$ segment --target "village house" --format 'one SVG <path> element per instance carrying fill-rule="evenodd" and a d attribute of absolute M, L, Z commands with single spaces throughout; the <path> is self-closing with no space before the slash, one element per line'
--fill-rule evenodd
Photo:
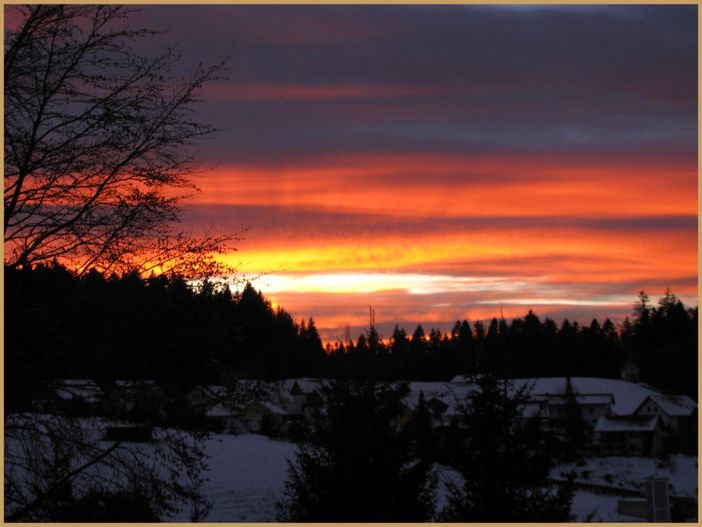
<path fill-rule="evenodd" d="M 219 402 L 207 409 L 204 415 L 213 423 L 220 432 L 237 434 L 247 431 L 243 426 L 241 417 L 242 413 L 242 409 L 226 403 Z"/>
<path fill-rule="evenodd" d="M 593 444 L 603 456 L 657 456 L 663 453 L 663 431 L 661 420 L 656 416 L 603 416 L 597 422 L 594 428 Z"/>
<path fill-rule="evenodd" d="M 272 432 L 284 433 L 290 420 L 288 412 L 274 404 L 266 401 L 255 400 L 246 405 L 240 415 L 241 423 L 244 429 L 250 432 L 256 433 L 260 432 L 266 434 Z"/>
<path fill-rule="evenodd" d="M 667 451 L 689 451 L 693 449 L 696 438 L 695 430 L 697 422 L 697 405 L 690 397 L 669 395 L 660 393 L 647 396 L 633 413 L 638 416 L 656 416 L 660 419 L 664 432 L 664 437 Z"/>
<path fill-rule="evenodd" d="M 41 411 L 50 412 L 56 410 L 73 414 L 80 414 L 84 415 L 99 412 L 104 398 L 104 393 L 100 386 L 92 380 L 88 379 L 62 379 L 49 384 L 46 391 L 46 396 L 34 405 Z"/>
<path fill-rule="evenodd" d="M 316 392 L 317 384 L 308 379 L 296 379 L 285 395 L 280 398 L 284 400 L 285 408 L 289 414 L 298 415 L 302 415 L 304 408 L 309 400 L 314 394 L 318 399 L 318 395 Z"/>
<path fill-rule="evenodd" d="M 189 408 L 196 414 L 203 415 L 207 413 L 211 408 L 215 406 L 223 400 L 226 389 L 222 386 L 205 386 L 197 385 L 186 394 L 185 398 Z"/>
<path fill-rule="evenodd" d="M 451 406 L 444 401 L 436 397 L 432 397 L 425 402 L 431 418 L 431 423 L 432 427 L 440 427 L 449 425 L 451 416 L 447 414 L 450 407 Z"/>
<path fill-rule="evenodd" d="M 543 430 L 549 429 L 549 415 L 548 411 L 547 400 L 545 397 L 541 398 L 531 398 L 527 403 L 522 406 L 519 418 L 524 421 L 536 421 L 539 427 Z"/>
<path fill-rule="evenodd" d="M 690 427 L 692 417 L 696 409 L 696 404 L 689 396 L 677 396 L 664 394 L 653 394 L 646 397 L 635 411 L 633 415 L 642 415 L 646 416 L 655 415 L 659 417 L 666 429 L 673 433 L 677 433 L 681 431 L 688 431 Z"/>
<path fill-rule="evenodd" d="M 583 419 L 593 428 L 597 422 L 601 417 L 611 415 L 614 402 L 614 396 L 608 393 L 596 394 L 586 394 L 579 393 L 574 394 L 575 402 L 581 410 Z M 568 402 L 565 394 L 547 395 L 546 401 L 548 412 L 548 420 L 555 424 L 564 418 Z"/>
<path fill-rule="evenodd" d="M 107 389 L 107 395 L 104 401 L 108 413 L 127 414 L 135 414 L 152 417 L 161 417 L 165 416 L 166 398 L 165 394 L 154 380 L 116 380 Z"/>

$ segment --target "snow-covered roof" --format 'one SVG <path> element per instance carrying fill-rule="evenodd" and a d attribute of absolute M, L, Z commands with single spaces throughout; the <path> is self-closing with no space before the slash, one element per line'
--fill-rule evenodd
<path fill-rule="evenodd" d="M 220 398 L 226 395 L 228 389 L 224 386 L 216 385 L 208 385 L 200 387 L 207 392 L 211 396 L 214 398 Z"/>
<path fill-rule="evenodd" d="M 539 418 L 543 417 L 540 403 L 531 403 L 531 402 L 524 405 L 522 409 L 522 417 L 527 419 L 534 418 Z"/>
<path fill-rule="evenodd" d="M 412 404 L 416 405 L 419 399 L 420 392 L 424 393 L 425 400 L 436 398 L 444 400 L 448 397 L 453 397 L 453 395 L 446 383 L 440 382 L 408 382 L 409 393 L 407 394 L 406 399 Z"/>
<path fill-rule="evenodd" d="M 407 382 L 410 392 L 405 396 L 404 400 L 410 407 L 417 407 L 420 392 L 424 393 L 426 403 L 432 399 L 436 399 L 447 405 L 447 409 L 443 413 L 448 416 L 455 415 L 457 411 L 457 403 L 465 399 L 468 392 L 467 387 L 461 387 L 451 386 L 447 383 L 441 382 Z"/>
<path fill-rule="evenodd" d="M 611 394 L 615 400 L 611 407 L 614 415 L 632 415 L 647 396 L 662 393 L 646 385 L 630 382 L 618 379 L 613 379 L 582 377 L 571 377 L 571 384 L 575 394 Z M 531 398 L 540 395 L 561 395 L 565 393 L 566 377 L 515 379 L 512 381 L 514 389 L 525 385 L 532 386 Z"/>
<path fill-rule="evenodd" d="M 656 394 L 652 394 L 647 397 L 654 401 L 664 412 L 670 416 L 688 416 L 693 413 L 697 406 L 695 402 L 688 396 L 680 396 L 657 393 Z M 645 402 L 644 399 L 638 407 L 642 406 Z"/>
<path fill-rule="evenodd" d="M 79 400 L 90 403 L 94 403 L 98 402 L 102 396 L 102 390 L 95 382 L 89 379 L 65 379 L 56 382 L 53 386 L 53 390 L 56 396 L 64 401 Z"/>
<path fill-rule="evenodd" d="M 614 403 L 614 398 L 612 394 L 579 394 L 575 394 L 575 399 L 578 405 L 605 405 Z M 567 403 L 565 395 L 548 395 L 548 400 L 549 404 L 556 405 L 564 405 Z"/>
<path fill-rule="evenodd" d="M 648 432 L 654 430 L 658 422 L 658 416 L 601 416 L 598 420 L 594 428 L 594 432 Z"/>
<path fill-rule="evenodd" d="M 296 378 L 292 379 L 286 379 L 282 381 L 282 395 L 288 396 L 296 383 L 303 394 L 308 394 L 317 390 L 324 385 L 325 380 L 316 378 Z"/>
<path fill-rule="evenodd" d="M 287 415 L 286 411 L 271 403 L 266 401 L 258 401 L 259 404 L 264 408 L 272 413 L 280 415 Z"/>

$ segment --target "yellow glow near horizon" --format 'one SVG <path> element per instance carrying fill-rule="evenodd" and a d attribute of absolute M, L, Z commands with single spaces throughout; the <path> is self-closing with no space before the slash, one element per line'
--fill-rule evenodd
<path fill-rule="evenodd" d="M 424 295 L 442 292 L 500 290 L 500 291 L 515 291 L 524 286 L 524 283 L 509 277 L 462 277 L 413 273 L 367 273 L 282 274 L 265 276 L 256 282 L 257 286 L 270 293 L 293 291 L 312 293 L 341 294 L 364 294 L 388 291 L 403 291 L 413 295 Z"/>

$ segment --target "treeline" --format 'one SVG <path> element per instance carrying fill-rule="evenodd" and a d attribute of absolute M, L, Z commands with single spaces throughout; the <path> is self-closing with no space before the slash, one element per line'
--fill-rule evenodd
<path fill-rule="evenodd" d="M 95 271 L 78 277 L 57 263 L 19 270 L 5 269 L 5 364 L 6 400 L 9 406 L 20 405 L 47 380 L 58 378 L 91 378 L 100 383 L 118 379 L 154 379 L 170 394 L 182 393 L 197 384 L 227 384 L 233 377 L 266 379 L 324 374 L 325 354 L 313 320 L 298 325 L 284 309 L 273 310 L 269 302 L 249 285 L 235 294 L 210 282 L 192 287 L 181 277 L 158 276 L 144 279 L 135 274 L 106 277 Z"/>
<path fill-rule="evenodd" d="M 542 321 L 533 312 L 511 321 L 493 319 L 486 325 L 480 322 L 457 321 L 450 334 L 418 326 L 411 335 L 398 326 L 388 340 L 381 338 L 374 326 L 352 343 L 328 345 L 325 351 L 313 320 L 297 322 L 283 309 L 273 309 L 270 303 L 248 283 L 239 294 L 207 281 L 193 288 L 181 277 L 158 276 L 144 279 L 135 274 L 105 276 L 93 271 L 78 277 L 57 263 L 22 269 L 5 269 L 5 344 L 6 398 L 9 405 L 20 405 L 33 388 L 50 378 L 92 378 L 99 382 L 120 379 L 154 379 L 170 393 L 181 393 L 197 384 L 225 384 L 236 378 L 270 379 L 309 376 L 387 380 L 447 380 L 457 374 L 492 373 L 504 377 L 569 376 L 619 377 L 622 364 L 631 358 L 641 370 L 641 380 L 675 393 L 684 393 L 697 398 L 697 308 L 688 309 L 669 291 L 654 307 L 643 292 L 635 306 L 633 318 L 617 328 L 609 319 L 584 326 L 566 320 L 559 326 L 548 317 Z"/>
<path fill-rule="evenodd" d="M 389 339 L 383 339 L 373 327 L 354 343 L 338 343 L 328 348 L 330 367 L 335 376 L 372 377 L 383 379 L 446 380 L 457 374 L 492 373 L 504 378 L 570 376 L 619 378 L 624 364 L 630 360 L 639 368 L 640 380 L 673 393 L 681 393 L 697 398 L 697 308 L 688 309 L 669 289 L 655 307 L 642 291 L 633 307 L 632 318 L 627 317 L 619 327 L 607 318 L 603 323 L 594 318 L 588 326 L 566 319 L 559 325 L 550 318 L 541 319 L 530 310 L 523 318 L 516 318 L 510 321 L 494 318 L 486 325 L 481 321 L 457 321 L 449 334 L 432 328 L 427 332 L 419 323 L 411 335 L 397 325 Z"/>

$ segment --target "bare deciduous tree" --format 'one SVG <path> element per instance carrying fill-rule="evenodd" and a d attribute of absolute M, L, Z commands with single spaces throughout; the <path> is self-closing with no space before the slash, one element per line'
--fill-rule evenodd
<path fill-rule="evenodd" d="M 4 474 L 5 496 L 5 520 L 9 522 L 48 521 L 98 521 L 104 505 L 98 505 L 97 497 L 118 494 L 137 495 L 149 515 L 162 520 L 174 515 L 189 514 L 191 521 L 202 520 L 207 514 L 211 505 L 201 492 L 205 463 L 201 440 L 192 434 L 172 429 L 159 429 L 157 439 L 149 444 L 141 444 L 117 441 L 105 441 L 101 439 L 102 422 L 94 418 L 39 414 L 11 414 L 5 418 L 5 467 Z M 139 521 L 149 521 L 139 517 L 140 511 L 121 511 Z M 106 517 L 106 521 L 115 521 L 115 517 Z"/>
<path fill-rule="evenodd" d="M 181 197 L 195 189 L 189 178 L 196 166 L 193 150 L 194 141 L 213 132 L 211 127 L 198 121 L 192 114 L 198 88 L 218 75 L 222 64 L 198 68 L 189 77 L 178 77 L 174 72 L 179 58 L 174 49 L 150 57 L 139 53 L 137 43 L 157 33 L 129 26 L 131 11 L 120 6 L 56 5 L 7 6 L 5 42 L 4 197 L 5 266 L 20 268 L 56 259 L 80 273 L 93 269 L 110 272 L 162 270 L 197 278 L 224 271 L 213 256 L 228 249 L 233 238 L 221 236 L 190 236 L 176 230 Z M 193 520 L 206 515 L 208 504 L 200 492 L 204 459 L 200 443 L 190 434 L 166 429 L 149 448 L 104 440 L 99 434 L 91 434 L 87 419 L 39 413 L 14 413 L 5 416 L 5 519 L 10 521 L 57 520 L 61 507 L 77 504 L 88 511 L 87 499 L 132 492 L 158 517 L 167 516 L 185 502 L 191 504 Z"/>
<path fill-rule="evenodd" d="M 134 43 L 156 34 L 153 30 L 132 28 L 127 24 L 130 11 L 120 6 L 34 5 L 8 6 L 10 25 L 5 37 L 5 141 L 4 234 L 6 266 L 19 267 L 54 259 L 66 262 L 79 272 L 94 268 L 102 271 L 151 270 L 156 268 L 200 276 L 221 270 L 212 256 L 227 249 L 231 238 L 215 236 L 190 237 L 174 229 L 180 210 L 178 204 L 184 194 L 195 189 L 189 178 L 194 168 L 193 141 L 214 131 L 193 117 L 197 89 L 217 75 L 223 64 L 198 68 L 190 77 L 180 78 L 173 73 L 179 57 L 172 48 L 157 57 L 147 57 L 138 52 Z"/>

